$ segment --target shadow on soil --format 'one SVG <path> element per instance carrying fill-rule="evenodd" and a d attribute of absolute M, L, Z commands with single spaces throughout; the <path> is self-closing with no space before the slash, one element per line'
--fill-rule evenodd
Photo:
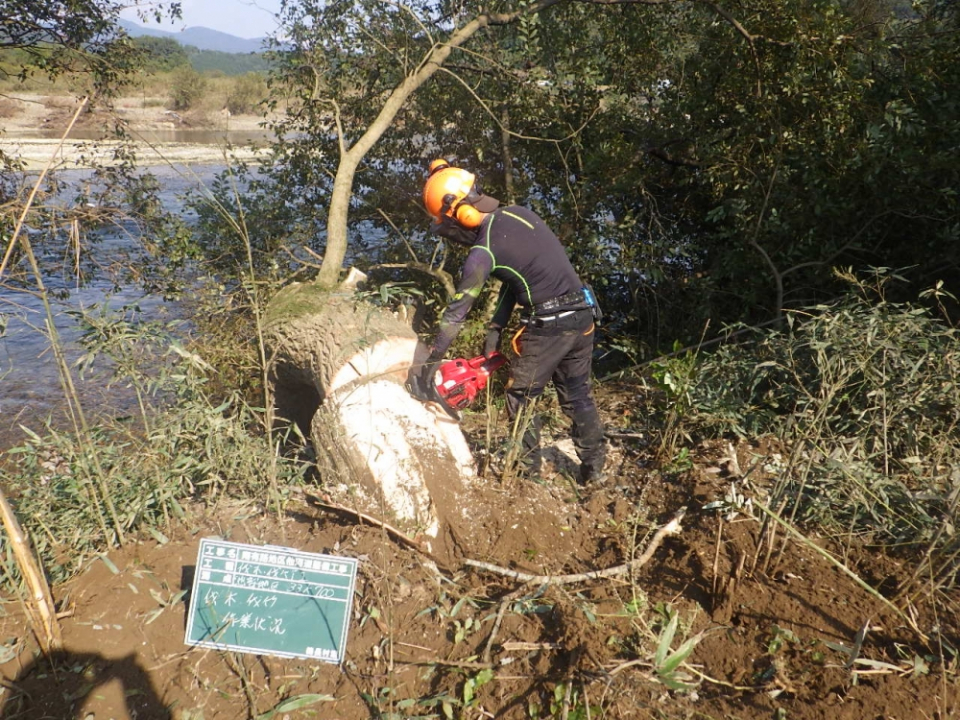
<path fill-rule="evenodd" d="M 95 653 L 76 653 L 57 651 L 46 657 L 41 657 L 24 667 L 15 682 L 6 684 L 9 696 L 0 708 L 0 717 L 12 720 L 16 718 L 60 718 L 64 720 L 89 717 L 84 708 L 85 701 L 90 694 L 95 692 L 114 695 L 120 704 L 115 710 L 137 720 L 168 720 L 173 717 L 169 709 L 164 707 L 150 678 L 133 653 L 118 659 L 110 659 Z"/>

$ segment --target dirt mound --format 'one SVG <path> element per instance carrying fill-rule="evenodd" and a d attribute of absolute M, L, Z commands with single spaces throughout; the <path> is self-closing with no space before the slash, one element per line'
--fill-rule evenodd
<path fill-rule="evenodd" d="M 222 505 L 196 515 L 169 537 L 138 542 L 85 561 L 81 574 L 53 592 L 62 611 L 64 650 L 48 661 L 40 657 L 15 602 L 8 602 L 4 618 L 3 718 L 153 718 L 328 717 L 346 720 L 425 717 L 570 718 L 889 718 L 952 717 L 956 709 L 953 668 L 936 662 L 942 646 L 924 642 L 917 630 L 934 637 L 935 624 L 955 648 L 953 605 L 944 597 L 937 611 L 918 603 L 911 624 L 820 554 L 816 546 L 784 537 L 782 530 L 760 545 L 762 515 L 736 500 L 737 469 L 751 467 L 754 486 L 770 482 L 775 466 L 773 450 L 743 444 L 733 454 L 723 445 L 696 447 L 693 466 L 671 474 L 647 470 L 652 460 L 637 440 L 628 436 L 615 447 L 615 477 L 609 485 L 583 495 L 560 474 L 545 485 L 489 478 L 478 497 L 477 527 L 461 561 L 443 569 L 381 528 L 312 506 L 303 495 L 294 496 L 282 518 L 254 506 Z M 251 544 L 270 544 L 359 558 L 359 574 L 345 662 L 341 667 L 309 661 L 191 649 L 184 645 L 185 600 L 200 538 L 210 536 Z M 685 505 L 684 531 L 667 538 L 644 567 L 601 580 L 521 583 L 505 575 L 466 565 L 468 557 L 514 571 L 550 576 L 623 566 L 645 549 L 652 533 Z M 892 589 L 905 569 L 850 544 L 846 563 L 876 585 Z"/>

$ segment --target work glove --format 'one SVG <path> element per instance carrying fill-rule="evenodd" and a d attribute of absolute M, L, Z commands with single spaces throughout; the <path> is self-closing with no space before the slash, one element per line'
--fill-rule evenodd
<path fill-rule="evenodd" d="M 488 329 L 485 339 L 483 350 L 483 354 L 485 358 L 490 359 L 493 354 L 499 352 L 501 343 L 502 328 L 490 326 Z"/>
<path fill-rule="evenodd" d="M 432 401 L 437 399 L 435 376 L 441 361 L 442 360 L 430 358 L 421 367 L 412 369 L 408 379 L 408 388 L 412 396 L 417 399 L 423 401 Z"/>

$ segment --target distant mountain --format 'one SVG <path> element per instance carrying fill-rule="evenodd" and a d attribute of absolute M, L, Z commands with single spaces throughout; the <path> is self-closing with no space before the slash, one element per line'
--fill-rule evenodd
<path fill-rule="evenodd" d="M 266 38 L 245 39 L 218 31 L 203 27 L 189 27 L 181 31 L 170 32 L 147 27 L 125 20 L 120 20 L 119 24 L 131 37 L 148 36 L 170 38 L 185 46 L 192 46 L 202 50 L 243 54 L 261 52 Z"/>

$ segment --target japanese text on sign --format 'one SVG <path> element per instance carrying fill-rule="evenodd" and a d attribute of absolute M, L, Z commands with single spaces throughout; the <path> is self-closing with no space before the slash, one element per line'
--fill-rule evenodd
<path fill-rule="evenodd" d="M 342 660 L 351 610 L 356 573 L 356 559 L 306 553 L 288 548 L 251 546 L 213 539 L 202 539 L 200 546 L 189 609 L 186 639 L 187 644 L 278 656 L 313 658 L 337 664 Z"/>

